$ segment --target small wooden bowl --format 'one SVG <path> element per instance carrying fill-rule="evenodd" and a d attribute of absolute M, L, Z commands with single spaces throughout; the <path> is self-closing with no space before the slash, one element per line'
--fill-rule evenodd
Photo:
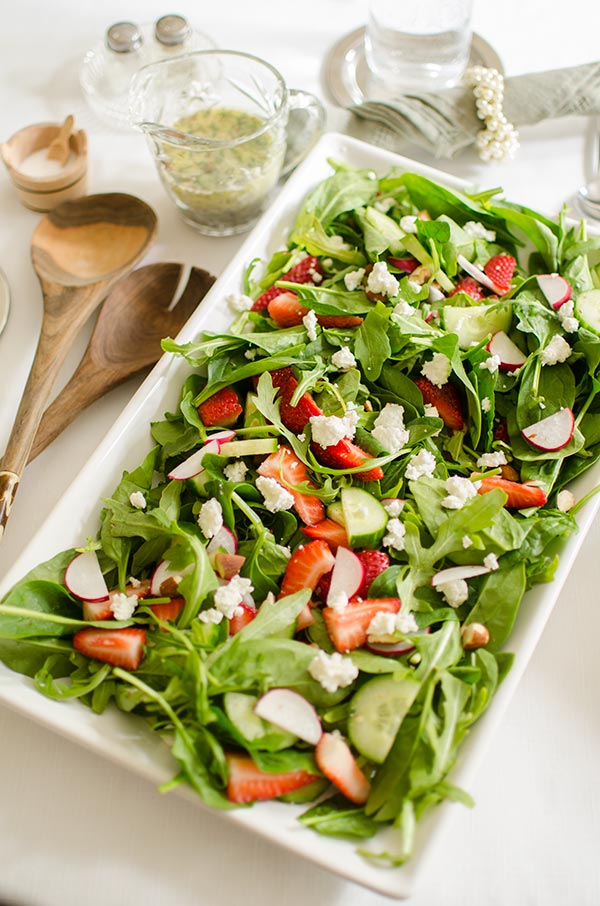
<path fill-rule="evenodd" d="M 26 127 L 18 131 L 6 142 L 0 146 L 1 155 L 20 200 L 25 207 L 38 212 L 47 212 L 64 201 L 80 197 L 87 193 L 87 134 L 82 130 L 73 133 L 69 139 L 69 146 L 75 157 L 71 162 L 67 162 L 60 172 L 49 176 L 31 176 L 19 171 L 19 165 L 35 152 L 48 147 L 60 130 L 62 124 L 48 123 L 41 123 Z"/>

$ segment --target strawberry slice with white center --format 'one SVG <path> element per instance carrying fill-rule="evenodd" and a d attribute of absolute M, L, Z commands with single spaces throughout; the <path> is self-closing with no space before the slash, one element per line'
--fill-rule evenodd
<path fill-rule="evenodd" d="M 359 767 L 348 745 L 341 736 L 333 733 L 323 733 L 315 749 L 315 758 L 318 766 L 323 773 L 347 799 L 357 804 L 363 804 L 367 801 L 370 790 L 369 781 Z"/>
<path fill-rule="evenodd" d="M 268 773 L 260 770 L 249 756 L 229 753 L 225 755 L 228 772 L 227 791 L 227 798 L 232 802 L 242 804 L 262 800 L 274 799 L 298 789 L 316 780 L 318 776 L 305 770 L 295 770 L 278 773 Z"/>
<path fill-rule="evenodd" d="M 130 627 L 119 629 L 98 629 L 90 627 L 78 631 L 73 637 L 73 645 L 76 650 L 88 657 L 97 660 L 132 671 L 137 670 L 142 660 L 146 641 L 146 630 L 138 627 Z"/>
<path fill-rule="evenodd" d="M 499 476 L 482 477 L 479 481 L 478 494 L 484 494 L 498 487 L 507 494 L 506 508 L 521 509 L 543 506 L 547 501 L 547 496 L 543 489 L 535 484 L 529 484 L 505 479 Z"/>
<path fill-rule="evenodd" d="M 309 479 L 306 466 L 296 455 L 291 448 L 282 444 L 278 449 L 260 464 L 257 471 L 261 476 L 273 479 L 292 495 L 294 499 L 294 507 L 298 515 L 305 524 L 309 525 L 321 522 L 325 515 L 325 509 L 321 500 L 317 496 L 294 489 L 297 486 L 306 483 L 308 487 L 317 488 Z"/>
<path fill-rule="evenodd" d="M 325 607 L 322 612 L 328 634 L 337 651 L 344 653 L 363 646 L 366 642 L 370 623 L 377 613 L 384 612 L 397 613 L 400 609 L 401 603 L 399 598 L 381 598 L 377 599 L 351 600 L 346 607 L 341 610 L 336 610 L 330 607 Z"/>
<path fill-rule="evenodd" d="M 288 562 L 281 586 L 280 598 L 308 588 L 314 591 L 321 577 L 328 573 L 334 568 L 335 558 L 326 542 L 322 540 L 315 540 L 295 550 Z"/>

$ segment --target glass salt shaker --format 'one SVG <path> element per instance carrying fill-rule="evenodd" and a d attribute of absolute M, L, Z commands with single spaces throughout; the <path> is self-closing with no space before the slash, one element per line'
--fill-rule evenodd
<path fill-rule="evenodd" d="M 128 106 L 128 95 L 130 83 L 133 76 L 148 60 L 144 52 L 144 41 L 141 28 L 133 22 L 123 21 L 115 23 L 108 28 L 102 41 L 86 53 L 80 69 L 80 84 L 90 106 L 100 119 L 121 127 L 129 127 Z"/>
<path fill-rule="evenodd" d="M 149 39 L 153 49 L 147 54 L 154 61 L 181 55 L 193 51 L 214 49 L 217 45 L 210 37 L 192 28 L 187 19 L 179 14 L 169 14 L 161 16 L 154 24 L 153 32 Z"/>

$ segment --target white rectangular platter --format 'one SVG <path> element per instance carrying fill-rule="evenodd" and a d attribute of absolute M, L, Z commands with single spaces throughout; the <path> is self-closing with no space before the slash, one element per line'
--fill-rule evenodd
<path fill-rule="evenodd" d="M 136 393 L 90 459 L 7 575 L 0 582 L 0 597 L 32 567 L 67 547 L 78 546 L 97 531 L 100 498 L 111 495 L 124 470 L 134 469 L 151 446 L 149 423 L 177 406 L 181 384 L 191 369 L 183 360 L 164 356 Z M 288 182 L 271 208 L 263 217 L 178 337 L 181 343 L 195 338 L 200 332 L 227 329 L 232 317 L 225 300 L 229 293 L 240 291 L 242 273 L 253 258 L 269 259 L 274 251 L 285 246 L 288 231 L 305 194 L 331 172 L 327 161 L 330 157 L 355 167 L 370 168 L 383 175 L 394 165 L 420 173 L 454 188 L 465 188 L 459 180 L 427 167 L 341 135 L 331 133 L 324 136 Z M 328 869 L 375 891 L 400 899 L 409 896 L 420 873 L 424 872 L 443 828 L 459 806 L 445 803 L 430 814 L 420 825 L 414 857 L 406 867 L 394 870 L 375 866 L 356 853 L 354 843 L 322 837 L 298 824 L 295 817 L 305 808 L 266 802 L 247 809 L 225 813 L 226 818 Z M 77 702 L 67 704 L 50 701 L 35 691 L 30 681 L 0 665 L 0 701 L 53 730 L 125 766 L 158 785 L 171 777 L 177 768 L 166 746 L 142 721 L 114 710 L 98 716 Z M 597 496 L 578 515 L 580 530 L 565 545 L 554 583 L 538 586 L 527 594 L 527 607 L 523 607 L 509 645 L 516 655 L 515 665 L 496 696 L 492 707 L 476 726 L 464 746 L 451 780 L 466 789 L 500 720 L 537 643 L 600 504 Z M 600 481 L 600 470 L 597 466 L 575 483 L 577 497 L 585 493 Z M 201 805 L 194 793 L 180 791 Z"/>

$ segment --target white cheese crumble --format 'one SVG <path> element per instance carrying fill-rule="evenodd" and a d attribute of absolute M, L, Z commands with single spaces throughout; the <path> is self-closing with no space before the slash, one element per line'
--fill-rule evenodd
<path fill-rule="evenodd" d="M 506 454 L 502 451 L 495 452 L 482 454 L 476 461 L 476 465 L 481 468 L 495 468 L 507 464 Z"/>
<path fill-rule="evenodd" d="M 425 449 L 421 449 L 417 454 L 413 455 L 406 466 L 405 475 L 406 479 L 411 480 L 416 480 L 423 476 L 432 477 L 434 471 L 436 466 L 436 458 L 431 452 Z"/>
<path fill-rule="evenodd" d="M 398 517 L 404 508 L 405 502 L 404 500 L 396 498 L 388 498 L 381 501 L 382 504 L 389 517 Z"/>
<path fill-rule="evenodd" d="M 258 350 L 255 348 L 250 348 L 244 352 L 244 356 L 247 360 L 251 361 L 255 359 L 257 355 Z"/>
<path fill-rule="evenodd" d="M 241 482 L 243 481 L 248 470 L 246 463 L 243 460 L 239 459 L 229 464 L 224 468 L 224 474 L 227 479 L 233 482 Z"/>
<path fill-rule="evenodd" d="M 344 438 L 353 439 L 358 425 L 358 412 L 354 406 L 349 404 L 344 416 L 311 416 L 309 420 L 311 427 L 313 441 L 323 447 L 333 446 Z"/>
<path fill-rule="evenodd" d="M 572 351 L 571 347 L 561 335 L 555 335 L 547 346 L 542 351 L 540 357 L 541 364 L 549 366 L 566 361 L 569 357 Z"/>
<path fill-rule="evenodd" d="M 198 615 L 198 619 L 202 622 L 209 624 L 220 624 L 223 619 L 224 615 L 223 613 L 215 608 L 208 608 L 208 610 L 200 611 Z"/>
<path fill-rule="evenodd" d="M 248 295 L 241 293 L 235 292 L 228 295 L 226 300 L 230 308 L 234 311 L 240 313 L 249 310 L 252 306 L 254 304 L 252 299 Z"/>
<path fill-rule="evenodd" d="M 344 281 L 347 291 L 354 291 L 362 283 L 365 273 L 365 268 L 360 268 L 346 274 L 344 277 Z"/>
<path fill-rule="evenodd" d="M 341 612 L 348 606 L 349 599 L 347 593 L 340 591 L 336 593 L 328 595 L 327 600 L 327 606 L 334 610 L 337 614 Z"/>
<path fill-rule="evenodd" d="M 464 579 L 456 579 L 451 581 L 439 584 L 436 589 L 443 595 L 445 600 L 451 607 L 456 608 L 467 600 L 469 593 L 468 585 Z"/>
<path fill-rule="evenodd" d="M 563 489 L 557 494 L 556 501 L 556 506 L 559 511 L 563 512 L 567 512 L 575 505 L 575 497 L 571 491 L 567 489 Z"/>
<path fill-rule="evenodd" d="M 393 613 L 381 611 L 375 614 L 368 627 L 367 633 L 369 642 L 387 643 L 395 641 L 398 633 L 405 635 L 419 631 L 413 614 L 409 611 L 401 610 L 397 613 Z"/>
<path fill-rule="evenodd" d="M 432 359 L 424 364 L 421 370 L 421 374 L 437 387 L 441 387 L 447 383 L 452 370 L 452 365 L 450 360 L 445 354 L 434 352 Z"/>
<path fill-rule="evenodd" d="M 241 604 L 245 595 L 251 594 L 254 589 L 250 579 L 236 575 L 231 578 L 229 582 L 219 587 L 214 594 L 214 600 L 215 608 L 227 618 L 230 619 L 235 615 L 238 608 Z"/>
<path fill-rule="evenodd" d="M 294 503 L 294 498 L 292 494 L 274 479 L 260 475 L 256 480 L 255 484 L 263 497 L 266 508 L 273 513 L 290 509 Z"/>
<path fill-rule="evenodd" d="M 483 224 L 475 221 L 466 222 L 463 227 L 464 232 L 472 239 L 483 239 L 490 242 L 494 242 L 496 238 L 496 233 L 494 231 L 486 229 Z"/>
<path fill-rule="evenodd" d="M 356 367 L 356 360 L 354 355 L 347 345 L 342 347 L 331 356 L 331 362 L 334 366 L 336 368 L 342 371 L 347 371 Z"/>
<path fill-rule="evenodd" d="M 383 213 L 387 213 L 395 204 L 395 198 L 387 196 L 377 199 L 374 203 L 374 207 L 379 211 Z"/>
<path fill-rule="evenodd" d="M 317 316 L 312 308 L 302 319 L 303 324 L 307 332 L 308 337 L 311 342 L 317 339 L 317 327 L 318 325 Z"/>
<path fill-rule="evenodd" d="M 328 237 L 328 245 L 332 248 L 338 250 L 349 250 L 350 246 L 345 242 L 342 236 L 335 234 Z"/>
<path fill-rule="evenodd" d="M 491 401 L 489 397 L 484 397 L 481 401 L 481 408 L 482 412 L 489 412 L 491 408 Z"/>
<path fill-rule="evenodd" d="M 500 355 L 493 355 L 488 357 L 485 361 L 479 364 L 479 368 L 483 370 L 488 370 L 492 374 L 497 372 L 501 363 Z"/>
<path fill-rule="evenodd" d="M 413 292 L 417 294 L 421 292 L 422 288 L 423 288 L 421 284 L 415 280 L 409 278 L 407 281 L 407 287 Z"/>
<path fill-rule="evenodd" d="M 439 412 L 436 406 L 432 404 L 424 404 L 424 415 L 427 417 L 432 417 L 439 418 Z"/>
<path fill-rule="evenodd" d="M 495 553 L 491 553 L 485 556 L 483 561 L 483 565 L 487 568 L 493 571 L 498 569 L 499 565 L 497 557 Z"/>
<path fill-rule="evenodd" d="M 409 434 L 404 425 L 404 407 L 394 403 L 387 403 L 375 420 L 372 435 L 383 448 L 390 453 L 395 453 L 402 449 L 408 442 Z"/>
<path fill-rule="evenodd" d="M 462 538 L 461 542 L 462 544 L 463 549 L 467 549 L 471 546 L 473 545 L 473 541 L 471 537 L 467 534 L 465 534 Z"/>
<path fill-rule="evenodd" d="M 399 288 L 399 283 L 395 276 L 389 272 L 386 263 L 381 261 L 375 263 L 367 278 L 367 289 L 374 294 L 382 294 L 391 297 L 397 295 Z"/>
<path fill-rule="evenodd" d="M 404 299 L 400 299 L 393 309 L 392 314 L 399 316 L 413 316 L 417 310 L 412 306 Z"/>
<path fill-rule="evenodd" d="M 448 495 L 440 501 L 442 506 L 449 509 L 461 509 L 466 503 L 470 499 L 476 496 L 480 482 L 476 481 L 474 482 L 467 478 L 456 476 L 451 476 L 446 480 L 445 485 Z"/>
<path fill-rule="evenodd" d="M 212 538 L 220 529 L 223 525 L 223 514 L 220 502 L 216 498 L 212 498 L 202 504 L 197 519 L 198 524 L 205 537 L 208 539 Z"/>
<path fill-rule="evenodd" d="M 406 529 L 403 523 L 397 517 L 393 517 L 388 520 L 386 528 L 386 533 L 382 541 L 383 546 L 390 547 L 396 550 L 400 551 L 404 550 Z"/>
<path fill-rule="evenodd" d="M 116 620 L 129 620 L 133 614 L 138 604 L 138 596 L 135 594 L 128 595 L 124 593 L 113 593 L 110 597 L 110 610 Z"/>
<path fill-rule="evenodd" d="M 141 491 L 136 491 L 131 493 L 129 497 L 129 501 L 132 507 L 143 510 L 147 507 L 147 503 L 146 499 L 144 495 Z"/>
<path fill-rule="evenodd" d="M 128 580 L 129 586 L 130 584 L 132 588 L 137 588 L 141 586 L 141 581 L 135 577 L 134 576 L 130 576 Z"/>
<path fill-rule="evenodd" d="M 568 333 L 572 333 L 577 331 L 579 327 L 579 321 L 574 315 L 574 303 L 573 299 L 569 299 L 559 307 L 556 313 L 559 320 L 564 330 Z"/>
<path fill-rule="evenodd" d="M 340 688 L 344 688 L 352 684 L 359 674 L 359 670 L 354 664 L 351 658 L 342 656 L 339 652 L 328 653 L 320 649 L 308 666 L 308 673 L 328 692 L 333 693 Z"/>
<path fill-rule="evenodd" d="M 404 215 L 399 222 L 400 228 L 406 233 L 411 233 L 416 234 L 417 230 L 417 226 L 416 224 L 418 219 L 416 215 Z"/>

